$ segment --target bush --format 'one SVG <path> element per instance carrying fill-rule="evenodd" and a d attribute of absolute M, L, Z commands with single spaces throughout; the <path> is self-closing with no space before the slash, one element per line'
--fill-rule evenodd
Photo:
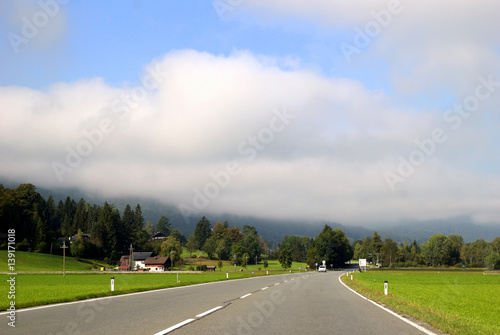
<path fill-rule="evenodd" d="M 486 266 L 482 263 L 470 263 L 468 266 L 468 267 L 473 268 L 483 268 Z"/>
<path fill-rule="evenodd" d="M 196 268 L 197 271 L 207 271 L 207 265 L 198 265 Z"/>
<path fill-rule="evenodd" d="M 19 251 L 28 251 L 29 245 L 27 239 L 25 239 L 21 242 L 16 244 L 16 250 Z"/>
<path fill-rule="evenodd" d="M 48 253 L 50 251 L 48 246 L 46 242 L 40 242 L 38 245 L 38 247 L 36 251 L 38 253 Z"/>

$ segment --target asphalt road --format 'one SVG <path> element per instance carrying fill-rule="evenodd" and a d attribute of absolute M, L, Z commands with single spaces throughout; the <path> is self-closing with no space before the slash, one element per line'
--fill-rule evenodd
<path fill-rule="evenodd" d="M 340 272 L 316 273 L 307 273 L 260 277 L 160 290 L 58 305 L 50 307 L 20 310 L 16 314 L 16 328 L 7 326 L 8 319 L 5 314 L 1 315 L 0 334 L 165 334 L 170 332 L 174 334 L 303 334 L 423 334 L 422 332 L 346 289 L 338 280 Z"/>

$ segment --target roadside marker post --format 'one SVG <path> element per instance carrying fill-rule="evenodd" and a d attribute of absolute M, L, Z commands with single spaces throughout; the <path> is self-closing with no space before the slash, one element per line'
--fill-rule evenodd
<path fill-rule="evenodd" d="M 226 277 L 228 280 L 228 271 L 226 271 Z"/>
<path fill-rule="evenodd" d="M 111 291 L 114 291 L 114 277 L 111 277 Z"/>
<path fill-rule="evenodd" d="M 384 293 L 386 297 L 388 294 L 388 281 L 384 281 Z"/>

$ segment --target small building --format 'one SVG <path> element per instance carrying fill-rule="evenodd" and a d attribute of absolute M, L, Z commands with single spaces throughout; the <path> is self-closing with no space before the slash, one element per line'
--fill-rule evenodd
<path fill-rule="evenodd" d="M 153 235 L 152 240 L 161 240 L 166 238 L 167 237 L 164 233 L 160 232 L 158 232 Z"/>
<path fill-rule="evenodd" d="M 120 270 L 127 271 L 126 269 L 137 270 L 144 270 L 145 266 L 144 261 L 149 257 L 151 257 L 152 253 L 153 252 L 133 252 L 132 256 L 132 260 L 128 259 L 131 257 L 128 255 L 122 255 L 120 259 L 120 264 L 119 268 Z"/>
<path fill-rule="evenodd" d="M 131 262 L 132 268 L 132 269 L 136 270 L 145 269 L 145 260 L 152 255 L 152 252 L 133 252 L 133 258 Z"/>
<path fill-rule="evenodd" d="M 122 264 L 118 267 L 121 269 L 125 269 L 126 266 L 127 270 L 130 266 L 129 259 L 129 255 L 122 255 L 120 259 L 120 264 Z"/>
<path fill-rule="evenodd" d="M 215 271 L 216 270 L 216 266 L 207 266 L 206 269 L 207 267 L 207 271 Z"/>
<path fill-rule="evenodd" d="M 87 241 L 90 240 L 91 236 L 90 234 L 86 233 L 82 233 L 81 236 L 83 241 Z M 69 242 L 70 244 L 77 240 L 78 236 L 78 234 L 72 235 L 74 236 L 69 237 Z"/>
<path fill-rule="evenodd" d="M 144 262 L 144 267 L 150 271 L 155 272 L 164 272 L 167 267 L 167 265 L 169 261 L 169 257 L 161 257 L 155 256 L 157 257 L 148 257 Z"/>

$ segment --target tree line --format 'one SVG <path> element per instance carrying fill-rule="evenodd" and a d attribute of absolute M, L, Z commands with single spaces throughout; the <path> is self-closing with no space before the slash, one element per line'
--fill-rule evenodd
<path fill-rule="evenodd" d="M 237 226 L 230 228 L 228 221 L 223 223 L 217 222 L 212 228 L 208 219 L 204 216 L 197 224 L 193 233 L 189 237 L 186 246 L 187 250 L 191 253 L 197 250 L 201 250 L 205 252 L 210 259 L 215 259 L 231 261 L 235 265 L 241 265 L 245 266 L 250 263 L 257 263 L 263 260 L 269 251 L 269 243 L 259 236 L 255 227 L 248 225 L 244 225 L 241 232 Z"/>
<path fill-rule="evenodd" d="M 480 239 L 470 243 L 465 243 L 463 239 L 460 235 L 455 235 L 435 234 L 419 246 L 416 241 L 399 243 L 387 237 L 383 242 L 378 232 L 374 232 L 372 237 L 368 237 L 354 242 L 354 259 L 366 259 L 373 264 L 385 267 L 411 267 L 426 266 L 437 267 L 441 266 L 468 267 L 477 267 L 500 268 L 500 237 L 497 237 L 491 242 Z"/>
<path fill-rule="evenodd" d="M 285 269 L 291 266 L 292 261 L 304 262 L 313 268 L 324 261 L 328 267 L 341 268 L 348 260 L 365 258 L 374 265 L 387 267 L 446 266 L 491 267 L 500 269 L 500 236 L 490 242 L 480 239 L 467 244 L 460 235 L 435 234 L 419 246 L 416 241 L 399 243 L 387 237 L 383 242 L 377 231 L 370 236 L 351 244 L 341 229 L 333 229 L 326 225 L 316 238 L 285 235 L 276 250 L 269 250 L 269 243 L 259 236 L 255 227 L 244 225 L 241 230 L 237 226 L 231 227 L 228 222 L 218 222 L 213 226 L 204 215 L 197 223 L 193 233 L 186 239 L 179 230 L 174 228 L 167 217 L 162 216 L 156 224 L 145 222 L 139 203 L 133 208 L 127 204 L 122 214 L 114 205 L 106 202 L 101 206 L 88 203 L 82 198 L 77 202 L 69 197 L 56 204 L 51 195 L 46 201 L 32 184 L 21 184 L 17 188 L 9 189 L 0 184 L 0 219 L 1 231 L 16 229 L 17 250 L 30 250 L 44 253 L 63 254 L 59 237 L 63 236 L 71 256 L 102 259 L 110 263 L 118 261 L 121 255 L 129 253 L 131 243 L 134 251 L 151 251 L 156 255 L 172 257 L 174 262 L 180 264 L 183 246 L 191 253 L 200 250 L 204 251 L 210 259 L 229 261 L 234 265 L 243 265 L 265 262 L 267 258 L 278 259 Z M 153 234 L 162 232 L 167 238 L 160 240 L 152 240 Z M 0 241 L 0 249 L 6 249 L 7 243 Z M 68 237 L 76 236 L 70 245 Z M 84 238 L 84 233 L 89 234 L 89 239 Z"/>
<path fill-rule="evenodd" d="M 134 251 L 151 251 L 155 255 L 171 257 L 176 264 L 180 265 L 182 252 L 184 245 L 190 253 L 202 249 L 210 259 L 230 260 L 236 265 L 245 265 L 251 262 L 260 262 L 269 249 L 269 243 L 259 236 L 255 227 L 245 225 L 241 231 L 237 226 L 230 228 L 228 222 L 217 222 L 213 227 L 205 215 L 200 219 L 188 241 L 178 230 L 174 228 L 167 217 L 162 216 L 156 225 L 144 221 L 140 204 L 136 205 L 134 209 L 127 203 L 122 215 L 114 205 L 105 202 L 103 206 L 88 203 L 82 198 L 77 202 L 69 197 L 56 203 L 51 195 L 46 201 L 36 190 L 33 184 L 22 184 L 13 189 L 7 188 L 0 184 L 0 215 L 1 231 L 16 229 L 16 249 L 22 251 L 29 250 L 42 253 L 62 254 L 62 241 L 68 248 L 68 254 L 76 257 L 101 259 L 111 263 L 117 262 L 123 254 L 129 254 L 131 245 Z M 163 239 L 153 240 L 153 234 L 162 232 L 165 236 Z M 6 240 L 0 248 L 7 249 Z M 70 241 L 70 237 L 76 237 Z"/>
<path fill-rule="evenodd" d="M 29 250 L 43 253 L 62 254 L 62 243 L 69 247 L 69 254 L 78 257 L 103 259 L 109 262 L 115 262 L 124 254 L 128 254 L 132 243 L 135 251 L 154 250 L 161 252 L 161 245 L 152 239 L 156 227 L 150 222 L 144 222 L 141 206 L 137 204 L 134 209 L 127 204 L 122 215 L 114 205 L 106 202 L 102 206 L 88 203 L 82 198 L 77 202 L 69 197 L 56 203 L 51 195 L 46 201 L 36 190 L 33 184 L 22 184 L 13 189 L 7 188 L 0 184 L 0 221 L 3 232 L 9 229 L 16 229 L 16 249 L 23 251 Z M 173 228 L 167 217 L 161 217 L 156 228 L 167 236 L 182 242 L 187 241 L 177 229 Z M 69 238 L 76 235 L 76 239 L 69 244 Z M 84 233 L 90 235 L 89 239 L 82 238 Z M 6 249 L 6 244 L 2 243 L 2 249 Z M 64 237 L 62 242 L 60 237 Z"/>

